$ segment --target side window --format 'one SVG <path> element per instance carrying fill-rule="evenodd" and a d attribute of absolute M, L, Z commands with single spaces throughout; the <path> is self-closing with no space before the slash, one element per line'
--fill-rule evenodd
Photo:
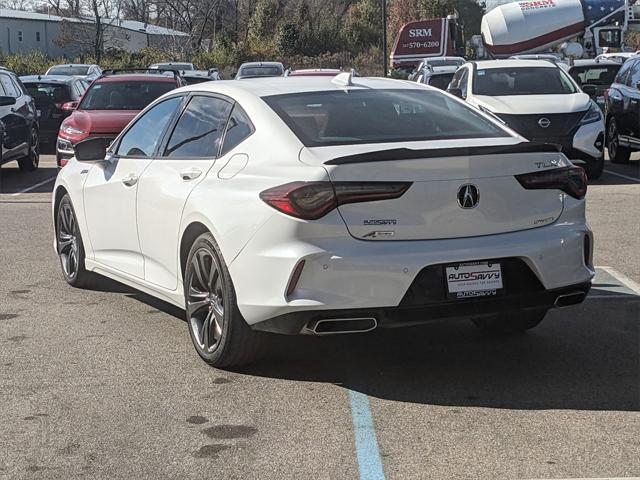
<path fill-rule="evenodd" d="M 169 140 L 163 156 L 174 158 L 216 158 L 219 151 L 222 135 L 232 106 L 230 102 L 218 98 L 206 96 L 194 96 L 191 100 L 179 119 Z"/>
<path fill-rule="evenodd" d="M 625 62 L 619 71 L 615 79 L 615 83 L 624 84 L 626 83 L 626 77 L 635 61 L 632 60 L 630 61 Z"/>
<path fill-rule="evenodd" d="M 16 88 L 8 75 L 1 74 L 0 77 L 0 82 L 3 88 L 7 95 L 16 98 L 20 96 Z"/>
<path fill-rule="evenodd" d="M 468 68 L 464 68 L 463 71 L 462 75 L 460 79 L 459 87 L 462 91 L 463 95 L 466 96 L 468 92 L 467 93 L 468 84 L 469 72 Z"/>
<path fill-rule="evenodd" d="M 636 61 L 633 66 L 630 73 L 629 80 L 627 83 L 630 87 L 634 88 L 638 88 L 638 83 L 640 83 L 640 62 Z"/>
<path fill-rule="evenodd" d="M 466 71 L 466 68 L 462 68 L 458 70 L 457 70 L 454 75 L 450 84 L 451 88 L 459 88 L 461 78 L 462 78 L 464 71 Z"/>
<path fill-rule="evenodd" d="M 173 97 L 154 106 L 135 122 L 124 135 L 119 143 L 117 155 L 121 156 L 138 157 L 148 157 L 152 156 L 166 127 L 169 123 L 173 115 L 182 102 L 182 97 Z"/>
<path fill-rule="evenodd" d="M 236 104 L 229 119 L 224 137 L 222 149 L 220 155 L 223 156 L 238 145 L 253 133 L 254 128 L 246 113 Z"/>

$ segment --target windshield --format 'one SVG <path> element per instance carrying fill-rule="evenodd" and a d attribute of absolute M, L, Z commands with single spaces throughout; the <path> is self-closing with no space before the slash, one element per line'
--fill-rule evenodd
<path fill-rule="evenodd" d="M 78 75 L 80 76 L 87 75 L 89 70 L 89 66 L 57 66 L 52 68 L 48 71 L 47 75 L 57 75 L 74 76 Z"/>
<path fill-rule="evenodd" d="M 473 93 L 478 95 L 497 96 L 570 94 L 578 92 L 569 78 L 561 69 L 552 67 L 515 67 L 513 68 L 501 68 L 479 69 L 474 73 Z"/>
<path fill-rule="evenodd" d="M 78 109 L 91 110 L 141 110 L 158 97 L 167 92 L 177 87 L 173 82 L 126 81 L 109 81 L 111 82 L 93 83 L 85 95 Z"/>
<path fill-rule="evenodd" d="M 571 77 L 581 86 L 587 85 L 608 86 L 612 84 L 617 74 L 621 67 L 621 65 L 599 65 L 597 66 L 573 67 L 570 71 Z"/>
<path fill-rule="evenodd" d="M 283 120 L 307 147 L 367 143 L 376 143 L 475 138 L 509 137 L 508 133 L 469 107 L 436 91 L 405 89 L 370 89 L 362 90 L 310 92 L 270 96 L 262 98 Z"/>
<path fill-rule="evenodd" d="M 34 100 L 36 104 L 45 103 L 64 103 L 71 100 L 71 93 L 68 85 L 40 83 L 24 83 L 25 87 L 30 95 Z"/>
<path fill-rule="evenodd" d="M 246 77 L 269 76 L 280 76 L 283 74 L 283 70 L 279 67 L 275 66 L 260 66 L 258 67 L 245 67 L 240 70 L 240 77 Z"/>
<path fill-rule="evenodd" d="M 454 72 L 446 74 L 439 74 L 433 75 L 428 78 L 428 85 L 429 85 L 442 90 L 446 90 L 448 86 L 453 78 Z"/>

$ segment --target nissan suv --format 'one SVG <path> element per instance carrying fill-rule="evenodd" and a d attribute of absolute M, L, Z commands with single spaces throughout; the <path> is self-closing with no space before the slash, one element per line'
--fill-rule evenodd
<path fill-rule="evenodd" d="M 479 109 L 500 119 L 518 133 L 532 142 L 556 145 L 573 163 L 582 166 L 591 180 L 601 177 L 604 165 L 604 124 L 602 112 L 596 102 L 592 100 L 564 70 L 552 62 L 541 60 L 494 60 L 490 61 L 471 62 L 462 66 L 455 74 L 448 88 L 449 93 L 459 96 Z"/>

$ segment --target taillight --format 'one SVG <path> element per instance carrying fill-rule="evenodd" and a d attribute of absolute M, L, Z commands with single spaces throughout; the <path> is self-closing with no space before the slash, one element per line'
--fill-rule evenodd
<path fill-rule="evenodd" d="M 71 112 L 72 111 L 77 109 L 79 102 L 75 101 L 71 101 L 73 102 L 68 102 L 61 104 L 60 108 L 65 111 Z M 56 106 L 58 105 L 57 103 Z"/>
<path fill-rule="evenodd" d="M 585 172 L 581 167 L 573 166 L 518 175 L 515 176 L 519 183 L 526 189 L 558 189 L 577 199 L 582 199 L 586 195 L 587 189 L 587 178 Z"/>
<path fill-rule="evenodd" d="M 277 210 L 294 217 L 309 220 L 319 219 L 340 205 L 352 203 L 394 199 L 401 197 L 411 186 L 412 182 L 293 182 L 266 190 L 260 193 L 260 198 L 266 203 Z"/>

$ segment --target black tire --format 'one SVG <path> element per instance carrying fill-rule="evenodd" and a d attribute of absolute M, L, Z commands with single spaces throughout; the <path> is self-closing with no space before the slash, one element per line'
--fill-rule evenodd
<path fill-rule="evenodd" d="M 34 127 L 33 127 L 30 134 L 30 138 L 27 155 L 17 160 L 20 170 L 29 172 L 37 170 L 39 165 L 40 153 L 39 149 L 40 147 L 38 130 Z"/>
<path fill-rule="evenodd" d="M 58 206 L 56 213 L 56 244 L 63 274 L 66 282 L 75 287 L 82 288 L 91 286 L 92 274 L 85 269 L 85 253 L 82 239 L 77 220 L 76 214 L 68 194 L 65 194 Z"/>
<path fill-rule="evenodd" d="M 629 148 L 621 146 L 619 143 L 619 134 L 615 117 L 612 117 L 609 121 L 607 128 L 607 146 L 610 162 L 618 164 L 628 163 L 632 152 Z"/>
<path fill-rule="evenodd" d="M 604 168 L 604 157 L 601 157 L 600 159 L 584 165 L 583 167 L 589 180 L 595 180 L 599 179 L 602 175 Z"/>
<path fill-rule="evenodd" d="M 536 310 L 507 314 L 502 314 L 490 317 L 473 318 L 472 322 L 480 329 L 490 333 L 506 335 L 522 333 L 535 327 L 542 322 L 547 312 L 546 310 Z"/>
<path fill-rule="evenodd" d="M 202 359 L 214 367 L 223 368 L 245 365 L 256 359 L 264 344 L 264 335 L 251 329 L 238 310 L 235 292 L 231 278 L 218 245 L 210 233 L 204 233 L 197 238 L 190 249 L 185 270 L 184 281 L 185 307 L 189 331 L 194 347 Z"/>

